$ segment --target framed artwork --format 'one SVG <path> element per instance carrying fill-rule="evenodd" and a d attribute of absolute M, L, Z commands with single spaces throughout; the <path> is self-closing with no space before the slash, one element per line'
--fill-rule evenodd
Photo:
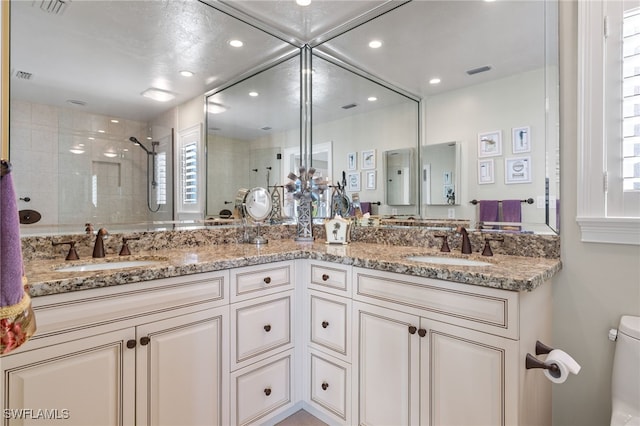
<path fill-rule="evenodd" d="M 353 192 L 362 190 L 361 189 L 360 176 L 360 172 L 350 172 L 352 173 L 347 173 L 347 191 Z"/>
<path fill-rule="evenodd" d="M 479 133 L 478 136 L 478 157 L 485 157 L 502 156 L 502 130 L 492 131 L 493 132 Z"/>
<path fill-rule="evenodd" d="M 494 159 L 487 159 L 485 160 L 478 160 L 478 184 L 491 184 L 495 183 L 494 172 Z"/>
<path fill-rule="evenodd" d="M 355 152 L 351 152 L 347 154 L 347 170 L 357 170 L 357 153 Z"/>
<path fill-rule="evenodd" d="M 361 168 L 364 169 L 375 169 L 376 167 L 376 159 L 375 150 L 368 150 L 362 152 L 362 163 Z"/>
<path fill-rule="evenodd" d="M 374 170 L 375 171 L 370 171 L 366 172 L 366 184 L 365 189 L 370 190 L 375 190 L 376 188 L 376 171 Z"/>
<path fill-rule="evenodd" d="M 530 155 L 525 157 L 517 157 L 505 158 L 505 184 L 509 184 L 528 183 L 532 182 L 531 169 L 531 159 Z"/>
<path fill-rule="evenodd" d="M 518 127 L 512 129 L 512 151 L 514 154 L 521 153 L 526 153 L 531 152 L 531 131 L 529 125 L 524 127 Z"/>

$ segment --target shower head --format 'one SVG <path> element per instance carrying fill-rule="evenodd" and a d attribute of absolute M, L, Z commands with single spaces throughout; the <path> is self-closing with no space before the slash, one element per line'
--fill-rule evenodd
<path fill-rule="evenodd" d="M 129 138 L 129 140 L 143 149 L 147 154 L 151 154 L 150 151 L 139 142 L 136 137 L 133 136 Z"/>

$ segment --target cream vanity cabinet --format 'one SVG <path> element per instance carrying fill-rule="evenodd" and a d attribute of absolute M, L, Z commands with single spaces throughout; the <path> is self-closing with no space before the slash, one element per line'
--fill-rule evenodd
<path fill-rule="evenodd" d="M 550 424 L 550 385 L 539 370 L 524 370 L 526 352 L 534 352 L 536 339 L 550 339 L 550 286 L 548 282 L 532 292 L 515 292 L 358 268 L 354 268 L 353 310 L 354 350 L 353 358 L 354 384 L 354 405 L 357 409 L 358 424 L 377 425 L 401 424 L 410 425 L 526 425 Z"/>
<path fill-rule="evenodd" d="M 351 289 L 351 266 L 312 260 L 307 262 L 304 275 L 307 289 L 305 296 L 305 338 L 306 343 L 304 359 L 304 399 L 315 413 L 330 422 L 338 424 L 352 424 L 352 369 L 351 365 L 352 349 L 352 333 L 351 318 L 352 312 Z"/>
<path fill-rule="evenodd" d="M 228 424 L 228 379 L 229 375 L 228 344 L 228 302 L 226 298 L 229 273 L 225 271 L 40 297 L 32 299 L 38 324 L 38 332 L 27 344 L 1 359 L 2 375 L 0 394 L 4 408 L 15 414 L 3 413 L 4 424 L 15 424 L 116 425 L 177 424 L 183 425 L 210 424 Z"/>
<path fill-rule="evenodd" d="M 295 290 L 296 270 L 294 260 L 253 266 L 231 269 L 230 315 L 231 333 L 230 356 L 231 369 L 230 390 L 231 405 L 230 424 L 236 425 L 259 424 L 292 408 L 297 401 L 294 370 L 296 369 L 294 352 L 295 340 Z"/>

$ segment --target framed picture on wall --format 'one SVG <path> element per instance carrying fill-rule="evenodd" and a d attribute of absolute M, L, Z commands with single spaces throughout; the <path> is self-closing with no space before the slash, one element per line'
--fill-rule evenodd
<path fill-rule="evenodd" d="M 347 191 L 353 192 L 362 190 L 361 189 L 360 176 L 360 172 L 352 172 L 347 174 Z"/>
<path fill-rule="evenodd" d="M 368 150 L 362 152 L 362 163 L 361 168 L 364 169 L 375 169 L 376 167 L 376 159 L 375 150 Z"/>
<path fill-rule="evenodd" d="M 375 170 L 366 172 L 366 184 L 365 189 L 370 190 L 375 190 L 376 188 L 376 171 Z"/>
<path fill-rule="evenodd" d="M 514 154 L 531 152 L 531 131 L 529 125 L 524 127 L 518 127 L 512 129 L 512 151 Z"/>
<path fill-rule="evenodd" d="M 485 160 L 478 160 L 478 184 L 492 184 L 495 182 L 494 173 L 494 159 L 487 159 Z"/>
<path fill-rule="evenodd" d="M 502 156 L 502 133 L 501 129 L 496 131 L 488 132 L 478 134 L 478 157 L 485 157 Z"/>
<path fill-rule="evenodd" d="M 347 154 L 347 170 L 357 170 L 357 153 L 355 152 L 351 152 Z"/>
<path fill-rule="evenodd" d="M 531 171 L 531 159 L 530 155 L 525 157 L 517 157 L 505 158 L 505 184 L 509 184 L 528 183 L 532 182 Z"/>

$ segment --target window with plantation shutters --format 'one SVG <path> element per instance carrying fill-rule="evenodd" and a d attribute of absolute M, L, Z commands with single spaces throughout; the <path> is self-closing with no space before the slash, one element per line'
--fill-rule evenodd
<path fill-rule="evenodd" d="M 640 0 L 591 0 L 578 2 L 578 179 L 577 186 L 578 202 L 577 221 L 580 226 L 583 241 L 640 245 Z"/>
<path fill-rule="evenodd" d="M 201 142 L 201 126 L 197 125 L 180 131 L 178 133 L 177 159 L 178 169 L 177 189 L 176 193 L 178 197 L 177 210 L 178 214 L 188 214 L 184 218 L 192 217 L 194 218 L 198 217 L 202 214 L 203 196 L 202 188 L 203 176 L 203 160 Z"/>

